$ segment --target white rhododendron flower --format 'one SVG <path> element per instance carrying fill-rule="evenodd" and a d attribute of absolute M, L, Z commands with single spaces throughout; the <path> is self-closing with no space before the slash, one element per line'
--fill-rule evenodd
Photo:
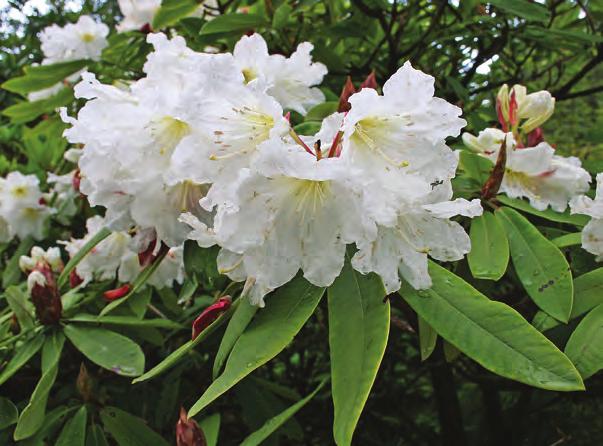
<path fill-rule="evenodd" d="M 108 43 L 106 38 L 109 32 L 108 27 L 102 23 L 96 23 L 92 17 L 84 15 L 80 17 L 76 23 L 72 24 L 68 24 L 63 27 L 56 25 L 52 25 L 44 29 L 40 34 L 41 48 L 45 58 L 43 64 L 49 64 L 84 59 L 99 60 L 101 55 L 102 50 L 106 47 Z"/>
<path fill-rule="evenodd" d="M 77 275 L 84 285 L 92 281 L 112 280 L 117 277 L 120 282 L 132 282 L 142 270 L 136 250 L 132 250 L 134 239 L 127 231 L 115 231 L 91 250 L 78 264 L 75 270 Z M 162 262 L 146 283 L 157 287 L 172 286 L 174 282 L 182 283 L 184 276 L 184 268 L 182 254 L 182 246 L 170 249 Z M 86 223 L 87 233 L 83 238 L 60 242 L 71 257 L 75 256 L 87 242 L 106 226 L 105 218 L 99 216 L 95 216 L 88 219 Z"/>
<path fill-rule="evenodd" d="M 151 23 L 155 14 L 161 5 L 161 0 L 118 0 L 119 7 L 124 17 L 124 18 L 116 27 L 119 32 L 122 32 L 134 30 L 139 30 L 144 26 Z"/>
<path fill-rule="evenodd" d="M 320 84 L 328 69 L 321 63 L 313 62 L 310 54 L 314 46 L 308 42 L 302 42 L 288 59 L 281 55 L 269 55 L 267 44 L 261 35 L 256 33 L 250 36 L 243 36 L 234 48 L 233 55 L 238 66 L 242 72 L 247 83 L 257 79 L 267 86 L 267 93 L 274 97 L 283 108 L 294 110 L 305 115 L 310 108 L 324 101 L 324 94 L 317 88 L 312 86 Z"/>
<path fill-rule="evenodd" d="M 603 173 L 598 173 L 596 179 L 597 183 L 595 199 L 583 195 L 574 197 L 570 203 L 571 211 L 572 214 L 583 214 L 592 217 L 592 218 L 582 231 L 582 247 L 587 251 L 596 255 L 598 261 L 603 261 Z"/>
<path fill-rule="evenodd" d="M 44 197 L 39 187 L 39 179 L 34 175 L 24 175 L 16 171 L 8 174 L 6 178 L 0 178 L 0 221 L 0 234 L 5 242 L 17 236 L 21 239 L 30 236 L 37 240 L 41 240 L 44 236 L 45 225 L 52 210 L 45 203 Z"/>
<path fill-rule="evenodd" d="M 518 147 L 512 132 L 506 133 L 494 127 L 481 131 L 477 137 L 468 133 L 463 133 L 463 141 L 470 148 L 488 158 L 495 163 L 501 146 L 506 137 L 506 167 L 500 191 L 512 198 L 527 198 L 532 206 L 539 210 L 544 210 L 550 206 L 554 211 L 563 212 L 571 198 L 588 190 L 591 178 L 587 171 L 581 167 L 581 161 L 575 157 L 564 157 L 555 155 L 555 150 L 547 143 L 543 141 L 532 147 Z"/>

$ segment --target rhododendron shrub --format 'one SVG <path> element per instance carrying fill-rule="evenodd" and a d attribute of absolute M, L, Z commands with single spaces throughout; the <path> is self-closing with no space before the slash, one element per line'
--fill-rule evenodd
<path fill-rule="evenodd" d="M 488 421 L 474 424 L 494 430 L 503 412 L 496 383 L 512 394 L 509 412 L 525 413 L 530 396 L 588 391 L 602 365 L 599 327 L 603 317 L 597 292 L 603 284 L 602 180 L 595 162 L 559 142 L 559 132 L 549 131 L 561 101 L 586 95 L 571 90 L 601 59 L 594 59 L 556 88 L 518 70 L 505 84 L 506 41 L 493 40 L 488 51 L 476 35 L 477 57 L 464 42 L 442 59 L 442 44 L 424 45 L 441 20 L 513 22 L 539 43 L 536 25 L 559 13 L 538 3 L 478 5 L 473 13 L 460 4 L 413 3 L 307 2 L 133 1 L 103 2 L 49 21 L 33 38 L 36 49 L 17 44 L 11 51 L 23 57 L 4 82 L 2 137 L 7 149 L 0 164 L 0 261 L 3 269 L 0 328 L 0 439 L 8 444 L 175 444 L 184 446 L 243 444 L 433 444 L 433 437 L 405 433 L 394 414 L 415 384 L 429 389 L 424 399 L 438 403 L 442 444 L 467 444 L 453 372 L 468 383 L 461 391 L 471 398 L 483 391 Z M 586 30 L 557 30 L 588 45 L 599 43 L 593 11 L 568 3 Z M 21 37 L 35 19 L 25 17 L 10 31 Z M 434 66 L 421 56 L 435 50 Z M 426 13 L 431 25 L 416 25 Z M 490 431 L 479 438 L 503 439 Z M 530 61 L 536 45 L 522 57 Z M 405 23 L 416 23 L 407 35 Z"/>

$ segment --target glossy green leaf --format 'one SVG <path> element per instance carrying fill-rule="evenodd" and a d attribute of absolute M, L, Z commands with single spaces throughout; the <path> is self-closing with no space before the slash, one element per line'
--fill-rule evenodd
<path fill-rule="evenodd" d="M 48 440 L 53 437 L 55 432 L 63 425 L 65 420 L 75 411 L 75 407 L 60 406 L 48 412 L 45 417 L 42 425 L 36 434 L 20 442 L 19 441 L 19 446 L 39 446 L 48 444 L 52 444 Z"/>
<path fill-rule="evenodd" d="M 2 288 L 6 289 L 10 286 L 18 283 L 22 275 L 19 265 L 19 260 L 22 255 L 29 255 L 30 251 L 34 244 L 32 237 L 27 237 L 20 242 L 14 253 L 6 265 L 2 275 Z"/>
<path fill-rule="evenodd" d="M 509 259 L 509 246 L 506 233 L 504 229 L 494 214 L 490 212 L 486 211 L 483 215 L 472 220 L 470 229 L 471 249 L 467 256 L 470 269 L 473 277 L 480 279 L 498 280 L 505 274 Z"/>
<path fill-rule="evenodd" d="M 578 232 L 576 233 L 572 233 L 564 235 L 551 240 L 556 247 L 562 248 L 579 245 L 582 243 L 581 239 L 582 233 Z"/>
<path fill-rule="evenodd" d="M 603 350 L 600 345 L 603 345 L 603 303 L 590 311 L 578 325 L 570 337 L 565 348 L 565 353 L 572 361 L 584 379 L 588 378 L 603 368 Z"/>
<path fill-rule="evenodd" d="M 188 16 L 197 10 L 201 6 L 196 0 L 164 0 L 155 15 L 152 22 L 152 28 L 155 30 L 160 30 L 176 23 L 181 19 Z"/>
<path fill-rule="evenodd" d="M 241 299 L 237 299 L 231 306 L 229 310 L 228 310 L 211 324 L 193 340 L 187 342 L 174 351 L 169 355 L 165 359 L 150 370 L 131 382 L 135 383 L 141 382 L 155 377 L 169 370 L 185 357 L 193 348 L 211 335 L 218 328 L 230 318 L 240 304 Z"/>
<path fill-rule="evenodd" d="M 268 26 L 269 22 L 262 16 L 257 14 L 229 13 L 227 14 L 219 15 L 204 25 L 201 31 L 201 35 L 206 35 L 222 33 L 240 33 L 246 31 L 252 31 L 260 27 Z"/>
<path fill-rule="evenodd" d="M 521 17 L 527 20 L 544 22 L 550 19 L 550 13 L 547 8 L 537 3 L 526 0 L 489 0 L 489 3 L 506 12 L 512 15 Z"/>
<path fill-rule="evenodd" d="M 300 135 L 313 135 L 319 131 L 321 126 L 321 121 L 307 121 L 302 123 L 295 126 L 294 131 Z"/>
<path fill-rule="evenodd" d="M 71 272 L 86 255 L 97 245 L 111 234 L 111 230 L 107 228 L 102 228 L 89 240 L 82 247 L 68 262 L 59 276 L 58 281 L 59 288 L 62 288 L 67 282 Z"/>
<path fill-rule="evenodd" d="M 42 371 L 45 372 L 59 362 L 65 341 L 65 337 L 61 331 L 55 331 L 46 337 L 42 350 L 42 356 L 41 361 Z"/>
<path fill-rule="evenodd" d="M 69 322 L 73 322 L 104 325 L 103 324 L 122 326 L 143 327 L 149 327 L 171 329 L 184 329 L 183 325 L 168 319 L 159 318 L 147 319 L 139 319 L 135 317 L 127 316 L 97 316 L 89 314 L 78 314 L 67 320 Z"/>
<path fill-rule="evenodd" d="M 13 312 L 18 322 L 21 329 L 22 330 L 33 328 L 34 324 L 34 308 L 28 296 L 20 287 L 15 286 L 11 286 L 5 290 L 5 297 L 10 308 Z"/>
<path fill-rule="evenodd" d="M 510 198 L 505 195 L 499 194 L 496 198 L 499 202 L 503 204 L 532 215 L 540 217 L 550 221 L 561 223 L 567 223 L 578 227 L 582 227 L 586 225 L 591 218 L 587 216 L 578 214 L 570 214 L 567 210 L 562 213 L 554 211 L 551 208 L 544 211 L 539 211 L 531 206 L 528 201 L 520 199 Z"/>
<path fill-rule="evenodd" d="M 67 324 L 64 329 L 64 333 L 77 349 L 85 355 L 89 360 L 102 367 L 123 376 L 137 376 L 143 373 L 145 360 L 144 355 L 139 345 L 130 339 L 120 334 L 101 328 L 80 326 L 75 324 Z"/>
<path fill-rule="evenodd" d="M 54 446 L 86 446 L 86 431 L 87 413 L 86 406 L 81 406 L 80 408 L 72 418 L 66 422 Z"/>
<path fill-rule="evenodd" d="M 350 263 L 348 259 L 339 276 L 328 289 L 329 345 L 331 363 L 332 393 L 335 412 L 333 430 L 335 441 L 339 446 L 351 444 L 353 434 L 377 374 L 386 347 L 389 332 L 390 310 L 389 300 L 384 302 L 386 291 L 380 278 L 375 274 L 363 275 L 353 269 Z"/>
<path fill-rule="evenodd" d="M 204 418 L 199 422 L 199 426 L 202 430 L 204 434 L 206 440 L 207 446 L 217 446 L 218 444 L 219 433 L 220 427 L 221 417 L 219 413 L 216 413 Z"/>
<path fill-rule="evenodd" d="M 20 124 L 30 122 L 43 114 L 53 112 L 57 109 L 74 101 L 73 88 L 64 88 L 55 94 L 47 98 L 35 101 L 23 101 L 10 106 L 1 111 L 3 115 L 9 117 L 13 123 Z"/>
<path fill-rule="evenodd" d="M 193 416 L 199 412 L 250 373 L 273 358 L 285 348 L 292 340 L 312 314 L 324 293 L 324 289 L 315 287 L 304 279 L 298 277 L 276 291 L 266 299 L 266 307 L 259 312 L 236 342 L 226 363 L 224 372 L 209 387 L 197 402 L 189 409 L 189 416 Z"/>
<path fill-rule="evenodd" d="M 424 361 L 429 358 L 433 352 L 436 346 L 438 336 L 437 333 L 422 317 L 418 316 L 419 342 L 421 360 Z"/>
<path fill-rule="evenodd" d="M 496 215 L 504 225 L 509 241 L 511 256 L 516 273 L 528 294 L 541 309 L 557 319 L 567 321 L 571 313 L 573 301 L 573 285 L 571 271 L 566 259 L 559 249 L 547 239 L 524 217 L 516 211 L 510 208 L 500 208 L 496 211 Z"/>
<path fill-rule="evenodd" d="M 467 175 L 476 181 L 479 185 L 481 187 L 487 180 L 493 167 L 493 163 L 489 159 L 474 153 L 461 149 L 459 157 L 459 165 Z"/>
<path fill-rule="evenodd" d="M 223 366 L 227 359 L 235 343 L 249 324 L 258 310 L 257 306 L 251 304 L 248 299 L 242 299 L 237 309 L 235 310 L 223 336 L 217 353 L 214 361 L 213 370 L 213 379 L 216 379 L 222 370 Z"/>
<path fill-rule="evenodd" d="M 324 379 L 314 391 L 282 412 L 270 419 L 259 429 L 244 439 L 240 446 L 257 446 L 262 444 L 264 440 L 268 438 L 272 434 L 288 420 L 292 417 L 302 408 L 319 392 L 326 382 Z"/>
<path fill-rule="evenodd" d="M 334 101 L 330 101 L 328 102 L 324 102 L 317 105 L 310 109 L 306 115 L 305 118 L 306 121 L 320 121 L 332 114 L 336 112 L 338 107 L 338 102 Z M 322 141 L 323 146 L 330 145 L 332 141 Z"/>
<path fill-rule="evenodd" d="M 9 399 L 4 397 L 0 397 L 0 431 L 16 423 L 18 419 L 18 410 L 14 404 Z"/>
<path fill-rule="evenodd" d="M 147 425 L 144 420 L 120 409 L 113 407 L 105 407 L 100 412 L 100 417 L 105 429 L 114 439 L 118 446 L 168 446 L 169 444 L 158 434 L 149 427 Z"/>
<path fill-rule="evenodd" d="M 39 351 L 43 344 L 45 337 L 39 333 L 35 335 L 35 336 L 16 348 L 16 352 L 6 365 L 0 372 L 0 385 L 5 382 L 34 356 Z"/>
<path fill-rule="evenodd" d="M 1 85 L 3 89 L 24 95 L 28 93 L 51 87 L 67 78 L 70 75 L 80 70 L 91 62 L 87 60 L 78 60 L 74 61 L 64 62 L 47 65 L 31 66 L 25 68 L 25 75 L 11 79 L 5 82 Z"/>
<path fill-rule="evenodd" d="M 513 309 L 504 304 L 489 299 L 453 273 L 430 261 L 429 272 L 433 282 L 432 288 L 428 290 L 418 291 L 405 283 L 402 287 L 400 293 L 410 306 L 436 330 L 446 340 L 487 369 L 502 376 L 544 389 L 565 391 L 585 389 L 580 376 L 570 361 L 556 346 L 533 327 Z"/>

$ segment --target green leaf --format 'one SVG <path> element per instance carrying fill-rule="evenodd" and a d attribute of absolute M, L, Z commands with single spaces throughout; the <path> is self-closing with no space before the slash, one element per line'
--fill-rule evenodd
<path fill-rule="evenodd" d="M 57 109 L 70 103 L 74 100 L 73 88 L 64 88 L 55 94 L 47 98 L 35 101 L 23 101 L 10 106 L 2 110 L 2 115 L 9 117 L 13 123 L 20 124 L 29 122 L 44 114 L 53 112 Z"/>
<path fill-rule="evenodd" d="M 69 322 L 77 322 L 95 324 L 106 324 L 122 326 L 149 327 L 171 329 L 183 329 L 184 327 L 180 324 L 171 320 L 158 318 L 141 320 L 135 317 L 127 316 L 97 316 L 89 314 L 79 314 L 67 320 Z"/>
<path fill-rule="evenodd" d="M 49 444 L 46 440 L 53 435 L 56 430 L 62 425 L 64 421 L 75 409 L 74 407 L 59 406 L 46 414 L 42 425 L 35 435 L 24 440 L 19 443 L 20 446 L 39 446 Z"/>
<path fill-rule="evenodd" d="M 55 331 L 46 338 L 42 350 L 42 355 L 41 364 L 43 374 L 59 362 L 64 345 L 65 337 L 61 331 Z"/>
<path fill-rule="evenodd" d="M 103 228 L 95 234 L 69 261 L 65 266 L 58 279 L 58 285 L 61 289 L 66 284 L 69 278 L 71 271 L 74 270 L 81 260 L 97 245 L 111 234 L 111 231 L 107 228 Z"/>
<path fill-rule="evenodd" d="M 234 312 L 223 336 L 217 353 L 214 361 L 213 370 L 213 379 L 216 379 L 222 370 L 223 366 L 227 359 L 235 343 L 247 327 L 258 310 L 257 306 L 251 304 L 248 299 L 242 299 L 241 303 Z"/>
<path fill-rule="evenodd" d="M 328 116 L 336 112 L 338 107 L 338 102 L 334 101 L 330 101 L 328 102 L 320 103 L 309 110 L 305 117 L 305 121 L 321 121 Z M 322 144 L 330 144 L 332 141 L 323 141 Z"/>
<path fill-rule="evenodd" d="M 430 262 L 429 271 L 433 284 L 430 290 L 418 291 L 405 283 L 402 287 L 400 293 L 410 306 L 436 330 L 446 340 L 487 369 L 502 376 L 533 386 L 550 390 L 568 391 L 585 389 L 578 372 L 569 360 L 556 346 L 533 327 L 513 309 L 502 303 L 490 300 L 460 278 L 437 264 Z"/>
<path fill-rule="evenodd" d="M 548 209 L 544 211 L 540 211 L 532 207 L 527 201 L 520 199 L 510 198 L 505 195 L 497 195 L 496 199 L 501 203 L 507 206 L 509 206 L 522 211 L 526 213 L 540 217 L 550 221 L 561 223 L 567 223 L 578 227 L 582 227 L 586 225 L 590 219 L 588 216 L 576 214 L 572 215 L 567 211 L 561 213 Z"/>
<path fill-rule="evenodd" d="M 286 26 L 289 19 L 293 13 L 293 7 L 286 3 L 284 3 L 277 7 L 274 13 L 272 23 L 272 27 L 275 29 L 280 29 Z"/>
<path fill-rule="evenodd" d="M 460 167 L 465 171 L 467 175 L 477 181 L 480 186 L 486 182 L 493 167 L 493 163 L 489 159 L 474 153 L 465 150 L 461 150 L 459 160 Z"/>
<path fill-rule="evenodd" d="M 19 260 L 22 255 L 28 255 L 34 244 L 32 237 L 28 237 L 22 240 L 21 240 L 13 255 L 6 265 L 2 275 L 2 287 L 5 289 L 12 285 L 19 283 L 22 273 L 19 266 Z"/>
<path fill-rule="evenodd" d="M 6 90 L 24 95 L 28 93 L 51 87 L 67 78 L 70 75 L 80 70 L 91 62 L 87 60 L 78 60 L 74 61 L 64 62 L 47 65 L 31 66 L 25 68 L 25 75 L 11 79 L 3 83 L 1 87 Z"/>
<path fill-rule="evenodd" d="M 109 432 L 119 446 L 168 446 L 168 443 L 158 434 L 146 425 L 145 421 L 129 413 L 114 407 L 105 407 L 100 412 L 100 417 L 106 431 Z"/>
<path fill-rule="evenodd" d="M 29 298 L 22 289 L 16 286 L 11 286 L 5 290 L 5 297 L 10 308 L 13 312 L 19 323 L 21 330 L 25 330 L 34 327 L 34 308 Z"/>
<path fill-rule="evenodd" d="M 86 446 L 108 446 L 108 442 L 102 429 L 99 425 L 93 424 L 88 430 L 86 437 Z"/>
<path fill-rule="evenodd" d="M 557 319 L 567 322 L 571 313 L 573 298 L 573 285 L 571 271 L 566 259 L 559 249 L 547 239 L 524 217 L 516 211 L 510 208 L 499 208 L 496 212 L 496 216 L 501 219 L 508 236 L 513 264 L 518 277 L 531 298 L 541 309 Z"/>
<path fill-rule="evenodd" d="M 89 360 L 102 367 L 123 376 L 139 376 L 144 370 L 144 364 L 145 360 L 144 355 L 140 347 L 134 342 L 128 338 L 120 334 L 105 329 L 88 327 L 81 327 L 75 324 L 69 324 L 64 327 L 64 332 L 67 337 L 79 351 L 85 355 Z"/>
<path fill-rule="evenodd" d="M 155 377 L 165 372 L 174 366 L 187 355 L 197 345 L 207 338 L 218 328 L 231 317 L 233 313 L 241 302 L 241 299 L 237 299 L 226 312 L 219 317 L 196 337 L 194 340 L 189 341 L 181 346 L 169 355 L 161 362 L 151 369 L 139 377 L 133 380 L 132 383 L 138 383 Z"/>
<path fill-rule="evenodd" d="M 421 360 L 424 361 L 429 358 L 433 352 L 436 346 L 438 334 L 423 318 L 419 316 L 418 319 L 419 337 L 419 341 Z"/>
<path fill-rule="evenodd" d="M 544 22 L 550 19 L 550 12 L 542 5 L 525 0 L 489 0 L 489 3 L 510 14 L 515 15 L 530 21 Z"/>
<path fill-rule="evenodd" d="M 152 28 L 155 30 L 160 30 L 168 26 L 173 25 L 179 21 L 179 20 L 188 16 L 197 10 L 200 6 L 199 2 L 192 0 L 163 0 L 159 9 L 154 16 L 152 23 Z"/>
<path fill-rule="evenodd" d="M 217 446 L 218 442 L 219 433 L 220 425 L 221 418 L 219 413 L 215 413 L 205 418 L 199 422 L 199 426 L 202 430 L 204 434 L 206 441 L 206 446 Z"/>
<path fill-rule="evenodd" d="M 597 306 L 603 303 L 603 268 L 599 268 L 582 275 L 574 279 L 574 301 L 569 320 L 572 320 L 586 313 Z M 539 312 L 535 317 L 534 326 L 543 331 L 553 328 L 561 322 L 543 312 Z"/>
<path fill-rule="evenodd" d="M 85 446 L 86 442 L 86 431 L 87 413 L 86 406 L 81 406 L 74 416 L 65 424 L 54 446 Z"/>
<path fill-rule="evenodd" d="M 302 278 L 298 277 L 276 291 L 267 300 L 266 307 L 258 313 L 249 326 L 236 342 L 228 359 L 223 374 L 214 381 L 189 411 L 189 416 L 193 416 L 199 412 L 250 373 L 273 358 L 285 348 L 292 340 L 312 314 L 324 293 L 324 288 L 317 288 Z"/>
<path fill-rule="evenodd" d="M 375 379 L 386 347 L 389 332 L 390 310 L 389 301 L 382 301 L 386 294 L 382 281 L 376 274 L 362 275 L 353 269 L 347 258 L 344 267 L 340 275 L 328 289 L 329 345 L 331 363 L 332 391 L 335 412 L 333 431 L 335 442 L 339 445 L 347 445 L 351 444 L 353 434 Z"/>
<path fill-rule="evenodd" d="M 498 280 L 505 274 L 509 259 L 509 246 L 506 234 L 498 219 L 490 212 L 485 211 L 482 216 L 473 219 L 471 223 L 470 233 L 471 243 L 471 250 L 467 257 L 472 276 L 479 279 Z"/>
<path fill-rule="evenodd" d="M 603 351 L 601 348 L 603 341 L 603 304 L 596 307 L 584 317 L 570 337 L 565 348 L 565 353 L 572 361 L 584 379 L 588 378 L 603 368 Z"/>
<path fill-rule="evenodd" d="M 8 399 L 4 397 L 0 397 L 0 430 L 2 430 L 9 426 L 10 426 L 17 422 L 18 418 L 18 411 L 15 405 Z"/>
<path fill-rule="evenodd" d="M 551 240 L 558 248 L 563 248 L 577 245 L 581 245 L 581 240 L 582 232 L 575 232 L 577 233 L 572 233 L 561 236 Z"/>
<path fill-rule="evenodd" d="M 45 337 L 39 333 L 27 341 L 16 349 L 16 353 L 7 364 L 0 373 L 0 385 L 7 381 L 8 379 L 24 365 L 39 351 L 43 344 Z"/>
<path fill-rule="evenodd" d="M 328 380 L 323 380 L 314 391 L 282 412 L 270 419 L 259 429 L 244 439 L 240 446 L 257 446 L 259 445 L 272 434 L 288 420 L 292 417 L 302 408 L 319 392 L 326 382 Z"/>
<path fill-rule="evenodd" d="M 309 136 L 313 135 L 319 131 L 321 126 L 321 121 L 307 121 L 302 123 L 295 126 L 294 128 L 295 132 L 301 135 Z"/>
<path fill-rule="evenodd" d="M 219 15 L 204 25 L 200 32 L 201 36 L 220 33 L 239 33 L 247 31 L 252 31 L 258 28 L 264 27 L 270 24 L 263 16 L 256 14 L 230 13 L 227 14 Z"/>

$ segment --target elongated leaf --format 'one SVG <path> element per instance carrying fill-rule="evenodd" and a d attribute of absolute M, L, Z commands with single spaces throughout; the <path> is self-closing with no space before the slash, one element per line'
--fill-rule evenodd
<path fill-rule="evenodd" d="M 599 268 L 577 277 L 574 281 L 574 301 L 569 319 L 572 320 L 584 314 L 599 305 L 603 303 L 603 268 Z M 550 329 L 560 324 L 559 321 L 543 312 L 539 312 L 534 318 L 533 326 L 542 331 Z"/>
<path fill-rule="evenodd" d="M 436 346 L 438 336 L 436 331 L 421 317 L 419 315 L 418 319 L 419 337 L 419 341 L 421 360 L 423 361 L 429 358 L 433 352 Z"/>
<path fill-rule="evenodd" d="M 173 367 L 181 360 L 197 345 L 207 338 L 218 328 L 231 317 L 233 313 L 240 304 L 242 299 L 238 299 L 231 305 L 230 309 L 217 319 L 204 330 L 193 340 L 189 341 L 181 346 L 169 355 L 165 359 L 150 370 L 132 381 L 132 383 L 138 383 L 155 377 L 165 372 Z"/>
<path fill-rule="evenodd" d="M 11 425 L 17 422 L 18 418 L 18 411 L 15 405 L 8 399 L 4 397 L 0 397 L 0 431 Z"/>
<path fill-rule="evenodd" d="M 255 14 L 230 13 L 218 16 L 204 25 L 201 31 L 201 35 L 205 35 L 221 33 L 229 33 L 247 31 L 253 30 L 259 27 L 268 26 L 269 22 L 262 16 Z"/>
<path fill-rule="evenodd" d="M 33 328 L 34 324 L 34 309 L 32 304 L 28 297 L 22 289 L 16 286 L 11 286 L 5 290 L 5 296 L 8 304 L 17 319 L 21 330 Z"/>
<path fill-rule="evenodd" d="M 215 413 L 205 418 L 199 422 L 199 426 L 203 432 L 208 446 L 217 446 L 218 442 L 221 417 L 219 413 Z"/>
<path fill-rule="evenodd" d="M 167 26 L 173 25 L 183 18 L 188 16 L 194 12 L 199 8 L 200 4 L 194 0 L 162 0 L 161 6 L 154 16 L 152 23 L 152 28 L 155 30 L 160 30 Z"/>
<path fill-rule="evenodd" d="M 564 256 L 555 245 L 548 240 L 524 217 L 516 211 L 510 208 L 499 208 L 496 214 L 504 224 L 509 240 L 512 260 L 516 273 L 530 297 L 540 308 L 555 318 L 566 322 L 569 318 L 573 302 L 573 285 L 570 267 Z"/>
<path fill-rule="evenodd" d="M 74 100 L 73 89 L 71 88 L 64 88 L 55 94 L 47 98 L 35 101 L 23 101 L 6 108 L 2 112 L 2 114 L 10 118 L 13 123 L 17 124 L 26 123 L 33 120 L 43 114 L 52 112 L 59 108 L 68 104 Z"/>
<path fill-rule="evenodd" d="M 321 121 L 328 116 L 337 111 L 338 103 L 337 101 L 329 101 L 317 105 L 310 109 L 306 115 L 305 118 L 306 121 Z M 329 144 L 329 141 L 323 141 L 322 144 Z"/>
<path fill-rule="evenodd" d="M 324 379 L 314 391 L 279 414 L 268 420 L 266 422 L 261 428 L 245 438 L 241 444 L 241 446 L 259 446 L 267 438 L 272 434 L 288 420 L 292 417 L 302 408 L 319 392 L 326 382 Z"/>
<path fill-rule="evenodd" d="M 459 162 L 461 167 L 467 174 L 470 177 L 477 181 L 480 186 L 484 184 L 487 180 L 493 167 L 493 163 L 489 159 L 474 153 L 463 150 L 460 153 Z"/>
<path fill-rule="evenodd" d="M 467 257 L 470 269 L 474 277 L 481 279 L 498 280 L 503 276 L 506 271 L 509 259 L 509 247 L 507 237 L 503 227 L 499 222 L 495 215 L 490 212 L 484 212 L 482 216 L 473 219 L 471 223 L 470 233 L 471 243 L 471 250 Z"/>
<path fill-rule="evenodd" d="M 114 407 L 106 407 L 100 411 L 100 417 L 105 428 L 115 440 L 119 446 L 168 446 L 168 443 L 158 434 L 148 427 L 143 420 L 129 413 Z"/>
<path fill-rule="evenodd" d="M 71 272 L 84 257 L 97 245 L 111 234 L 111 231 L 107 228 L 103 228 L 95 234 L 69 261 L 65 266 L 58 279 L 58 285 L 62 288 L 67 282 L 69 278 Z"/>
<path fill-rule="evenodd" d="M 487 369 L 502 376 L 544 389 L 565 391 L 585 389 L 578 372 L 566 356 L 550 341 L 534 328 L 513 309 L 501 303 L 490 300 L 456 275 L 432 262 L 428 269 L 434 284 L 430 290 L 418 291 L 407 284 L 402 285 L 400 293 L 412 308 L 423 318 L 446 340 Z"/>
<path fill-rule="evenodd" d="M 51 335 L 46 338 L 42 350 L 42 371 L 45 372 L 59 362 L 65 341 L 65 337 L 61 331 L 54 331 Z"/>
<path fill-rule="evenodd" d="M 335 441 L 339 446 L 351 444 L 353 434 L 377 374 L 386 347 L 389 332 L 390 310 L 389 301 L 382 301 L 386 294 L 382 281 L 376 274 L 362 275 L 353 269 L 348 258 L 340 275 L 328 289 L 329 343 L 331 363 L 332 391 L 335 414 L 333 430 Z"/>
<path fill-rule="evenodd" d="M 17 347 L 15 354 L 0 373 L 0 385 L 5 382 L 34 356 L 41 348 L 44 342 L 44 336 L 39 333 L 27 341 L 22 345 Z"/>
<path fill-rule="evenodd" d="M 25 68 L 25 75 L 11 79 L 3 83 L 1 87 L 7 90 L 24 95 L 28 93 L 51 87 L 67 78 L 70 75 L 85 67 L 91 61 L 83 60 L 78 60 L 47 65 L 31 66 Z"/>
<path fill-rule="evenodd" d="M 75 407 L 59 406 L 46 414 L 43 424 L 36 434 L 20 442 L 18 446 L 38 446 L 48 444 L 50 443 L 44 441 L 53 436 L 53 435 L 61 426 L 66 419 L 75 411 Z"/>
<path fill-rule="evenodd" d="M 99 425 L 93 424 L 88 430 L 86 436 L 86 446 L 108 446 L 108 442 L 104 433 L 102 429 Z"/>
<path fill-rule="evenodd" d="M 525 0 L 489 0 L 489 2 L 504 11 L 513 15 L 516 15 L 527 20 L 543 22 L 548 20 L 550 18 L 550 14 L 546 7 L 536 3 Z"/>
<path fill-rule="evenodd" d="M 572 361 L 584 379 L 588 378 L 603 368 L 603 349 L 600 348 L 603 343 L 603 304 L 596 307 L 584 317 L 570 337 L 565 348 L 565 353 Z"/>
<path fill-rule="evenodd" d="M 561 223 L 567 223 L 578 227 L 582 227 L 586 225 L 591 218 L 587 216 L 578 214 L 571 215 L 568 211 L 561 213 L 548 209 L 544 211 L 540 211 L 532 207 L 526 200 L 510 198 L 504 195 L 499 195 L 495 198 L 505 205 L 522 211 L 526 213 L 540 217 L 550 221 Z"/>
<path fill-rule="evenodd" d="M 123 376 L 139 376 L 144 370 L 144 364 L 145 360 L 144 355 L 140 347 L 134 342 L 128 338 L 120 334 L 105 329 L 90 327 L 81 327 L 75 324 L 67 324 L 64 329 L 64 333 L 77 349 L 85 355 L 90 360 L 100 366 Z"/>
<path fill-rule="evenodd" d="M 20 242 L 12 257 L 6 265 L 2 275 L 2 287 L 5 289 L 12 285 L 14 285 L 18 283 L 22 273 L 19 266 L 19 260 L 22 255 L 28 255 L 34 243 L 33 239 L 31 237 L 27 237 Z"/>
<path fill-rule="evenodd" d="M 74 416 L 65 424 L 54 446 L 85 446 L 86 442 L 86 429 L 87 413 L 86 406 L 81 406 Z"/>
<path fill-rule="evenodd" d="M 220 373 L 235 343 L 251 321 L 258 310 L 257 306 L 251 304 L 248 299 L 243 299 L 241 303 L 236 310 L 235 310 L 223 336 L 217 353 L 214 361 L 213 370 L 213 379 L 215 379 Z"/>
<path fill-rule="evenodd" d="M 149 327 L 171 329 L 183 329 L 184 327 L 180 324 L 171 320 L 158 318 L 150 319 L 139 319 L 135 317 L 127 316 L 97 316 L 89 314 L 79 314 L 67 320 L 69 322 L 96 324 L 100 325 L 105 324 L 122 326 L 145 327 Z"/>
<path fill-rule="evenodd" d="M 266 307 L 258 313 L 247 329 L 239 338 L 235 344 L 226 364 L 223 374 L 215 380 L 189 411 L 189 416 L 193 416 L 199 412 L 250 373 L 273 358 L 287 346 L 312 314 L 324 293 L 324 289 L 313 286 L 304 279 L 298 277 L 279 289 L 267 299 Z"/>

